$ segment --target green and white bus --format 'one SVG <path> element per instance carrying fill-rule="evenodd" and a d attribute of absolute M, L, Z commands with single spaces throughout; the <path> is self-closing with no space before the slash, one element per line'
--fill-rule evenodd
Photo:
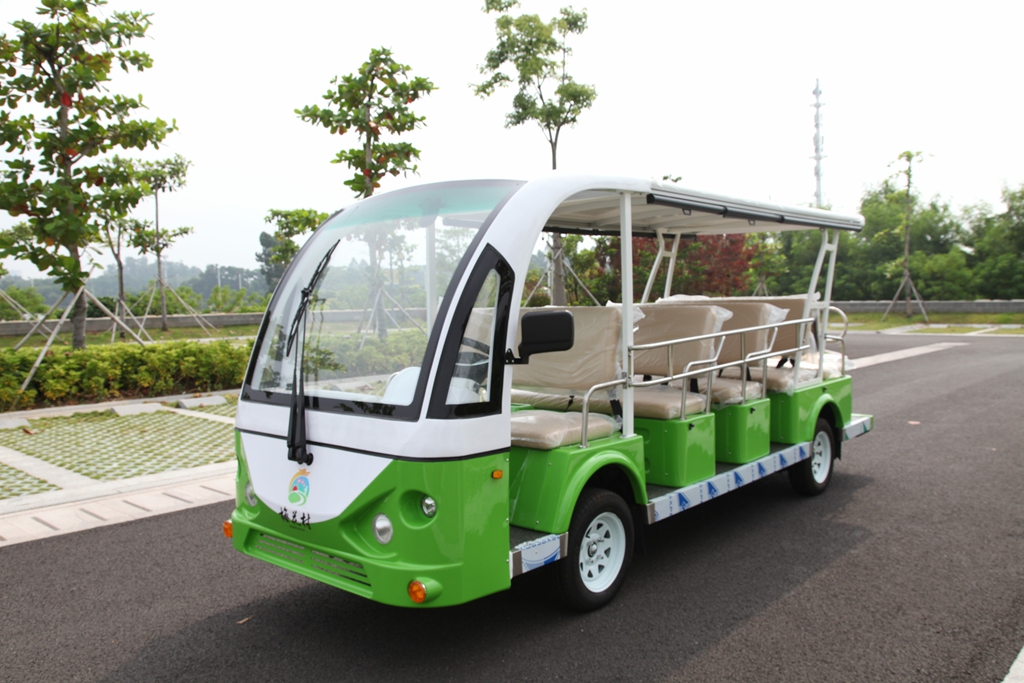
<path fill-rule="evenodd" d="M 860 231 L 864 219 L 814 209 L 779 206 L 689 190 L 670 183 L 619 177 L 554 175 L 529 182 L 486 180 L 426 184 L 363 199 L 330 217 L 303 246 L 275 292 L 258 335 L 236 412 L 237 506 L 223 528 L 238 551 L 384 604 L 412 607 L 452 606 L 509 588 L 514 577 L 551 563 L 565 602 L 578 609 L 596 609 L 613 599 L 628 571 L 638 530 L 784 469 L 798 492 L 812 496 L 826 490 L 843 442 L 872 430 L 873 417 L 854 413 L 841 336 L 828 334 L 831 286 L 840 231 Z M 711 298 L 672 294 L 679 243 L 695 236 L 782 230 L 819 230 L 822 242 L 806 296 Z M 603 306 L 529 308 L 521 304 L 534 250 L 544 231 L 607 238 L 618 244 L 621 297 Z M 634 296 L 633 237 L 655 239 L 659 249 L 641 296 Z"/>

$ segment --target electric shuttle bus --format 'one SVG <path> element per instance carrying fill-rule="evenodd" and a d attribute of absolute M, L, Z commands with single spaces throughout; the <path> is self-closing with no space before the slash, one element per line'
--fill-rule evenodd
<path fill-rule="evenodd" d="M 567 604 L 582 610 L 599 608 L 615 597 L 629 568 L 636 531 L 784 469 L 798 492 L 812 496 L 826 490 L 844 442 L 872 430 L 872 416 L 854 414 L 842 336 L 828 334 L 832 280 L 840 231 L 860 231 L 864 219 L 814 209 L 779 206 L 689 190 L 670 183 L 618 177 L 556 175 L 533 181 L 478 180 L 428 184 L 365 198 L 330 217 L 307 241 L 284 276 L 263 319 L 241 393 L 236 417 L 237 505 L 223 529 L 238 551 L 390 606 L 425 607 L 456 605 L 508 588 L 515 577 L 549 563 Z M 822 242 L 807 293 L 793 297 L 708 297 L 674 294 L 671 289 L 680 243 L 695 236 L 782 230 L 819 230 Z M 543 231 L 609 237 L 621 253 L 619 301 L 589 307 L 522 306 L 533 251 Z M 633 237 L 656 239 L 658 252 L 642 293 L 633 292 Z"/>

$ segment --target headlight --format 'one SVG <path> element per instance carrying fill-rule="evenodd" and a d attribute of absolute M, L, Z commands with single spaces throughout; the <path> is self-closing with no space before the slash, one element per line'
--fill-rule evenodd
<path fill-rule="evenodd" d="M 429 496 L 423 496 L 421 503 L 421 509 L 426 517 L 431 518 L 435 516 L 437 507 L 435 500 Z"/>
<path fill-rule="evenodd" d="M 388 516 L 382 513 L 376 516 L 373 523 L 373 532 L 377 541 L 382 544 L 388 544 L 392 538 L 393 532 L 393 526 Z"/>
<path fill-rule="evenodd" d="M 258 504 L 258 499 L 255 493 L 253 485 L 251 481 L 248 481 L 245 486 L 244 493 L 245 501 L 249 506 L 254 507 Z"/>

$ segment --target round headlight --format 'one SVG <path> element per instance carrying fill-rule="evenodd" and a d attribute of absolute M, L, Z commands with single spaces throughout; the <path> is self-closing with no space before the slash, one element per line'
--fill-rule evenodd
<path fill-rule="evenodd" d="M 382 544 L 388 544 L 392 538 L 393 532 L 393 526 L 388 516 L 382 513 L 376 516 L 373 522 L 373 532 L 377 541 Z"/>
<path fill-rule="evenodd" d="M 421 509 L 426 517 L 431 518 L 435 516 L 437 508 L 435 500 L 429 496 L 423 496 L 421 503 Z"/>
<path fill-rule="evenodd" d="M 252 482 L 251 481 L 246 483 L 244 491 L 244 495 L 246 503 L 251 507 L 255 507 L 258 502 L 254 489 Z"/>

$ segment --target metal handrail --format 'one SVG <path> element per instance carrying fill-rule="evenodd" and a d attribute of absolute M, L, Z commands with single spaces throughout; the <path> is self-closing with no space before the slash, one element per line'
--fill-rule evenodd
<path fill-rule="evenodd" d="M 589 407 L 590 398 L 595 391 L 608 388 L 622 384 L 626 384 L 627 378 L 622 379 L 596 384 L 589 389 L 584 396 L 582 407 L 582 421 L 581 425 L 582 431 L 580 448 L 586 448 L 588 445 L 587 435 L 588 431 Z"/>
<path fill-rule="evenodd" d="M 743 366 L 762 361 L 762 379 L 767 375 L 767 359 L 776 356 L 803 352 L 811 348 L 810 344 L 801 344 L 792 348 L 779 350 L 773 349 L 780 327 L 796 325 L 801 326 L 814 323 L 816 318 L 809 317 L 799 319 L 657 342 L 629 347 L 627 377 L 593 385 L 584 395 L 582 406 L 582 431 L 580 447 L 585 449 L 588 445 L 587 436 L 591 398 L 594 392 L 617 386 L 629 388 L 661 385 L 669 382 L 707 375 L 708 385 L 705 397 L 704 413 L 709 412 L 714 373 L 728 368 Z M 683 372 L 650 380 L 634 381 L 634 356 L 637 351 L 667 348 L 671 368 L 672 347 L 686 343 L 692 343 L 702 341 L 717 341 L 717 348 L 711 357 L 687 363 Z M 739 334 L 740 338 L 742 359 L 719 364 L 718 360 L 726 337 Z M 771 336 L 763 349 L 745 354 L 746 334 L 763 330 L 771 331 Z M 688 383 L 684 381 L 681 399 L 681 419 L 685 418 Z M 742 373 L 742 395 L 746 400 L 746 373 Z M 766 394 L 766 381 L 762 380 L 762 399 Z M 692 368 L 711 363 L 711 367 Z"/>

